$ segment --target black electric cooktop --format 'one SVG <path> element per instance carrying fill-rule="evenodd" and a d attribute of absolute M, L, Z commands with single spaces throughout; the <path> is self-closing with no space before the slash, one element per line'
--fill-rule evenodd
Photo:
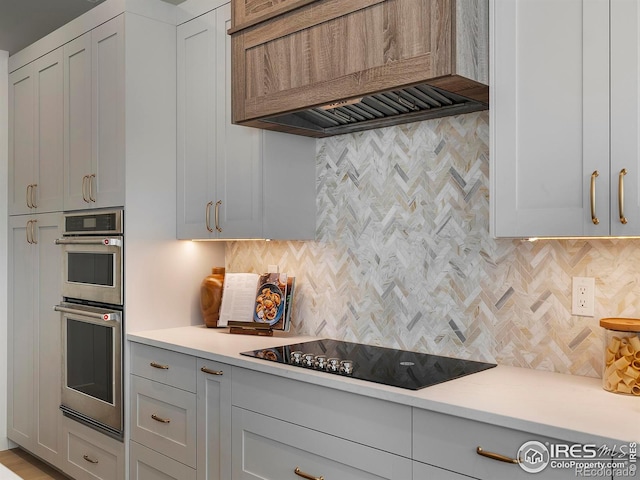
<path fill-rule="evenodd" d="M 412 390 L 417 390 L 495 367 L 495 364 L 460 359 L 382 347 L 327 339 L 306 342 L 245 352 L 242 355 L 315 370 Z"/>

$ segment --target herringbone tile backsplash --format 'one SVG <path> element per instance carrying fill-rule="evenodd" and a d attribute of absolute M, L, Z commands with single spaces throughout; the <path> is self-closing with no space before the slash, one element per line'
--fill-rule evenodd
<path fill-rule="evenodd" d="M 493 239 L 489 234 L 489 128 L 487 111 L 318 140 L 317 169 L 317 242 L 234 242 L 227 244 L 227 272 L 263 272 L 270 263 L 297 277 L 293 330 L 300 333 L 572 374 L 600 376 L 603 334 L 597 321 L 604 316 L 640 316 L 640 240 L 567 240 L 531 242 Z M 575 276 L 596 277 L 596 318 L 571 316 L 571 280 Z"/>

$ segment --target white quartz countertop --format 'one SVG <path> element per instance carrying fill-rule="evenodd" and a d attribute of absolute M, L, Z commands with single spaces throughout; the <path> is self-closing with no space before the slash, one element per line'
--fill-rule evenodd
<path fill-rule="evenodd" d="M 277 333 L 272 337 L 229 334 L 228 329 L 209 329 L 203 326 L 195 326 L 130 333 L 127 340 L 173 350 L 187 354 L 240 367 L 429 410 L 572 442 L 603 444 L 640 441 L 640 398 L 609 393 L 602 389 L 600 379 L 554 373 L 500 365 L 495 368 L 415 391 L 407 390 L 243 356 L 240 352 L 308 341 L 316 338 Z"/>

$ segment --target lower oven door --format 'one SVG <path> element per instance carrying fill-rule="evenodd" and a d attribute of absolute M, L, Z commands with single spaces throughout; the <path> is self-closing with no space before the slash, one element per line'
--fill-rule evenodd
<path fill-rule="evenodd" d="M 63 343 L 63 362 L 62 409 L 68 415 L 112 434 L 121 435 L 123 430 L 122 373 L 122 311 L 68 303 L 64 302 L 54 308 L 62 313 Z"/>

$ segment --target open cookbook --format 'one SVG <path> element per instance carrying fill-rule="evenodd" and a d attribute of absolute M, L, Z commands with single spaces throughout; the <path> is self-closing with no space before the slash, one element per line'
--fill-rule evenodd
<path fill-rule="evenodd" d="M 267 273 L 263 274 L 245 273 L 226 273 L 224 279 L 222 299 L 218 324 L 219 327 L 227 326 L 229 321 L 240 322 L 253 322 L 267 324 L 274 330 L 289 331 L 291 322 L 291 314 L 293 303 L 293 296 L 295 289 L 295 278 L 284 273 Z"/>

